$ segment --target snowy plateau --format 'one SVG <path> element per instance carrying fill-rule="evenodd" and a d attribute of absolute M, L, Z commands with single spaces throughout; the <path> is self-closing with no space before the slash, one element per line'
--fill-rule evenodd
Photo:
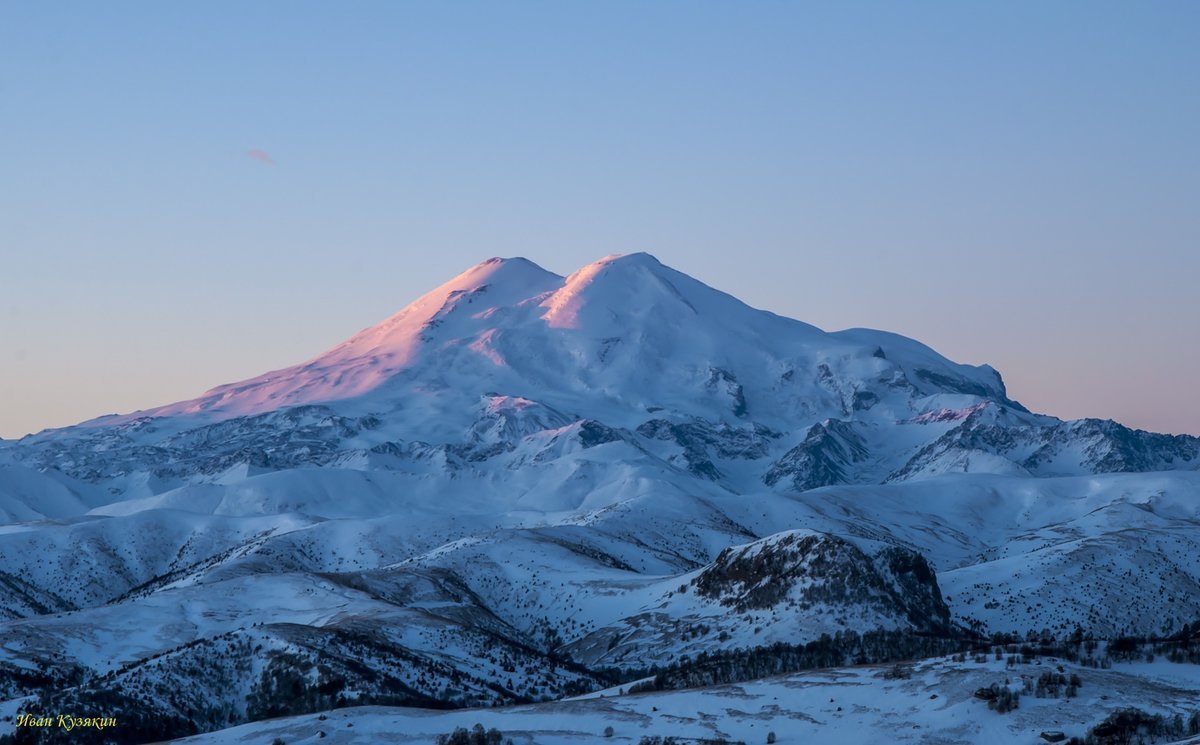
<path fill-rule="evenodd" d="M 956 364 L 910 338 L 873 330 L 827 331 L 750 307 L 643 254 L 608 256 L 563 278 L 523 259 L 489 259 L 311 361 L 211 390 L 196 399 L 0 442 L 0 742 L 152 742 L 184 737 L 195 743 L 432 743 L 478 723 L 517 743 L 1036 743 L 1063 737 L 1088 742 L 1195 742 L 1200 725 L 1200 438 L 1155 434 L 1096 419 L 1065 421 L 1026 410 L 991 367 Z M 112 728 L 27 726 L 60 715 L 116 719 Z"/>

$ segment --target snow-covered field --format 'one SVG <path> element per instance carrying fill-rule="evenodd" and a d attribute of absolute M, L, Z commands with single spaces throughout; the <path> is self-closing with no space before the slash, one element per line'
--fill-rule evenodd
<path fill-rule="evenodd" d="M 908 679 L 888 679 L 893 666 L 864 666 L 823 670 L 710 688 L 629 695 L 594 696 L 534 705 L 446 712 L 378 707 L 361 707 L 251 724 L 179 741 L 199 745 L 267 743 L 278 737 L 287 743 L 431 743 L 439 735 L 479 724 L 499 730 L 516 744 L 559 745 L 598 742 L 635 743 L 643 737 L 717 738 L 748 743 L 766 743 L 767 733 L 775 731 L 779 745 L 819 743 L 857 744 L 906 743 L 983 745 L 1040 742 L 1039 733 L 1053 730 L 1080 737 L 1114 711 L 1129 706 L 1170 717 L 1180 713 L 1185 719 L 1200 710 L 1200 667 L 1166 662 L 1120 663 L 1105 671 L 1051 659 L 1008 667 L 1001 661 L 976 662 L 939 658 L 911 664 Z M 1075 698 L 1022 696 L 1016 709 L 1000 715 L 972 694 L 997 682 L 1020 691 L 1026 677 L 1032 680 L 1061 664 L 1066 675 L 1078 674 L 1083 682 Z M 612 739 L 604 737 L 605 728 L 612 727 Z"/>

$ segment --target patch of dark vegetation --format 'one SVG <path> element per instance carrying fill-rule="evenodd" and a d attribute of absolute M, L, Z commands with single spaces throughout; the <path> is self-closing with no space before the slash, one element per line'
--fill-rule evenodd
<path fill-rule="evenodd" d="M 1187 717 L 1178 713 L 1170 717 L 1148 713 L 1136 708 L 1124 708 L 1113 712 L 1098 724 L 1091 728 L 1085 737 L 1071 737 L 1066 745 L 1152 745 L 1163 742 L 1169 742 L 1200 734 L 1200 710 L 1193 712 Z"/>
<path fill-rule="evenodd" d="M 813 669 L 843 666 L 850 664 L 878 664 L 958 653 L 972 648 L 978 641 L 964 636 L 953 638 L 929 636 L 893 630 L 878 630 L 860 634 L 851 630 L 831 636 L 827 635 L 806 644 L 778 643 L 763 647 L 703 653 L 692 659 L 686 657 L 665 669 L 652 669 L 627 673 L 624 680 L 635 680 L 653 675 L 653 679 L 631 686 L 629 693 L 678 689 L 735 683 L 764 677 Z"/>
<path fill-rule="evenodd" d="M 4 597 L 4 607 L 0 608 L 0 616 L 25 617 L 29 615 L 43 615 L 75 610 L 76 606 L 48 589 L 42 588 L 19 577 L 0 570 L 0 592 Z"/>
<path fill-rule="evenodd" d="M 1075 698 L 1078 694 L 1078 690 L 1082 685 L 1082 680 L 1078 674 L 1067 675 L 1062 672 L 1044 672 L 1036 679 L 1036 685 L 1030 678 L 1026 683 L 1026 693 L 1032 692 L 1036 698 Z"/>
<path fill-rule="evenodd" d="M 916 629 L 933 633 L 947 632 L 950 626 L 949 610 L 942 599 L 934 573 L 924 558 L 915 552 L 895 547 L 888 548 L 871 557 L 846 540 L 826 534 L 791 533 L 774 540 L 723 550 L 712 564 L 692 581 L 699 595 L 716 600 L 740 613 L 753 609 L 769 609 L 788 598 L 793 589 L 800 585 L 794 596 L 800 603 L 820 603 L 870 606 L 884 613 L 906 616 Z"/>
<path fill-rule="evenodd" d="M 31 669 L 0 661 L 0 697 L 7 700 L 33 694 L 45 690 L 60 689 L 80 684 L 86 678 L 86 669 L 78 665 L 67 663 L 55 664 L 39 661 L 35 668 Z"/>
<path fill-rule="evenodd" d="M 126 744 L 154 742 L 182 737 L 229 726 L 242 721 L 238 707 L 220 696 L 212 696 L 211 690 L 233 689 L 240 675 L 249 670 L 252 648 L 246 640 L 226 636 L 218 639 L 192 642 L 176 649 L 65 688 L 43 688 L 34 699 L 22 705 L 18 712 L 40 716 L 48 712 L 99 712 L 98 716 L 116 718 L 117 726 L 104 728 L 22 727 L 7 741 L 0 739 L 6 745 L 77 743 L 84 745 L 103 745 L 114 742 Z M 169 667 L 176 669 L 174 674 L 161 674 Z"/>
<path fill-rule="evenodd" d="M 1019 708 L 1020 692 L 1010 689 L 1007 684 L 992 683 L 990 686 L 978 689 L 974 693 L 974 697 L 987 702 L 988 708 L 998 713 L 1003 714 Z"/>
<path fill-rule="evenodd" d="M 746 745 L 744 741 L 734 741 L 719 737 L 715 738 L 695 738 L 675 736 L 644 736 L 638 741 L 638 745 Z"/>
<path fill-rule="evenodd" d="M 455 729 L 452 733 L 438 736 L 435 741 L 437 745 L 512 745 L 512 739 L 504 740 L 503 734 L 495 728 L 485 730 L 482 724 L 477 723 L 471 730 L 460 727 Z"/>
<path fill-rule="evenodd" d="M 911 665 L 905 665 L 898 663 L 892 667 L 886 670 L 882 675 L 883 678 L 889 680 L 904 680 L 911 679 L 913 670 Z"/>
<path fill-rule="evenodd" d="M 298 715 L 352 705 L 415 706 L 440 709 L 522 703 L 574 695 L 599 687 L 601 680 L 573 663 L 556 661 L 534 649 L 482 633 L 473 638 L 472 650 L 511 674 L 508 680 L 475 675 L 398 645 L 383 632 L 277 624 L 266 630 L 239 631 L 188 643 L 101 675 L 71 677 L 49 670 L 22 682 L 40 684 L 36 699 L 24 703 L 18 712 L 37 716 L 45 712 L 98 712 L 117 718 L 118 726 L 106 730 L 23 727 L 4 745 L 69 742 L 87 745 L 116 742 L 128 745 L 168 740 L 266 718 Z"/>
<path fill-rule="evenodd" d="M 1200 619 L 1194 623 L 1184 624 L 1180 630 L 1163 637 L 1151 636 L 1147 637 L 1119 636 L 1109 640 L 1085 638 L 1081 629 L 1077 629 L 1066 639 L 1057 639 L 1047 629 L 1039 633 L 1031 632 L 1023 637 L 1019 634 L 994 634 L 990 637 L 997 659 L 1006 653 L 1009 666 L 1019 663 L 1029 663 L 1038 658 L 1058 658 L 1091 668 L 1108 669 L 1116 662 L 1152 661 L 1159 656 L 1179 664 L 1200 664 Z"/>

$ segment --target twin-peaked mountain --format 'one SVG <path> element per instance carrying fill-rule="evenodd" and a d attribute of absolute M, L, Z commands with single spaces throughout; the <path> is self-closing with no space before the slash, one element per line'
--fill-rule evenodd
<path fill-rule="evenodd" d="M 211 390 L 195 399 L 0 443 L 0 639 L 0 689 L 8 700 L 42 692 L 52 708 L 77 710 L 115 697 L 147 721 L 176 722 L 167 734 L 346 703 L 489 704 L 564 696 L 702 655 L 871 632 L 933 636 L 1082 628 L 1099 636 L 1170 631 L 1200 616 L 1200 439 L 1147 433 L 1100 420 L 1064 421 L 1030 412 L 1011 398 L 991 367 L 956 364 L 910 338 L 862 328 L 832 333 L 757 309 L 640 254 L 604 258 L 564 278 L 523 259 L 486 260 L 311 361 Z"/>
<path fill-rule="evenodd" d="M 1009 398 L 999 374 L 990 367 L 955 364 L 915 341 L 889 333 L 859 329 L 832 333 L 754 308 L 663 265 L 647 254 L 607 257 L 562 279 L 524 259 L 490 259 L 457 276 L 394 315 L 308 362 L 214 389 L 196 399 L 33 436 L 8 450 L 15 459 L 93 482 L 136 473 L 153 478 L 156 491 L 212 476 L 239 465 L 262 469 L 378 462 L 403 469 L 404 462 L 448 473 L 494 461 L 507 467 L 550 460 L 567 439 L 583 448 L 617 439 L 698 477 L 741 491 L 762 487 L 801 490 L 841 483 L 880 483 L 953 471 L 1038 475 L 1062 475 L 1200 467 L 1198 439 L 1153 435 L 1095 419 L 1068 423 L 1031 413 Z"/>

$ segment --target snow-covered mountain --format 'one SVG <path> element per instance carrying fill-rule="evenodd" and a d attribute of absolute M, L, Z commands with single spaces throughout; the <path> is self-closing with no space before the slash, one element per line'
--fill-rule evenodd
<path fill-rule="evenodd" d="M 489 259 L 311 361 L 214 389 L 195 399 L 0 443 L 0 686 L 8 713 L 44 706 L 116 706 L 141 725 L 124 731 L 130 743 L 344 704 L 487 705 L 561 698 L 708 655 L 871 632 L 954 641 L 975 634 L 1076 631 L 1101 637 L 1173 632 L 1200 614 L 1200 438 L 1152 434 L 1098 419 L 1067 422 L 1030 412 L 1010 397 L 995 369 L 953 363 L 912 339 L 873 330 L 829 331 L 760 311 L 641 254 L 607 257 L 563 278 L 522 259 Z"/>

